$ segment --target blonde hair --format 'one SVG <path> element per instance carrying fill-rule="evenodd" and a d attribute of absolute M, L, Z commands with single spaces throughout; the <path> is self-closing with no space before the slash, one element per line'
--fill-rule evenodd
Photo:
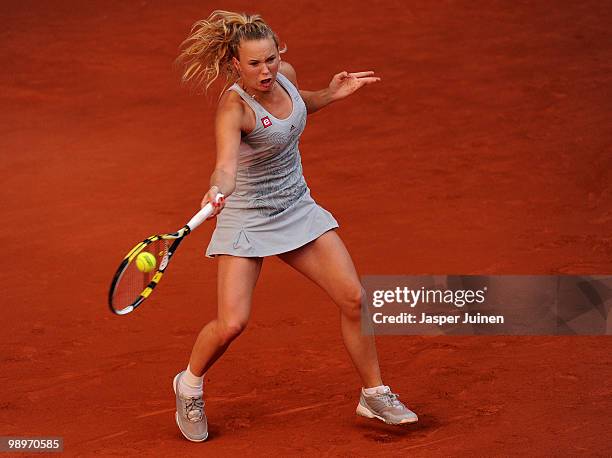
<path fill-rule="evenodd" d="M 232 57 L 239 58 L 238 48 L 243 40 L 255 40 L 269 38 L 273 39 L 278 50 L 280 40 L 259 14 L 238 13 L 215 9 L 207 19 L 198 21 L 192 26 L 189 37 L 180 44 L 181 51 L 175 63 L 183 67 L 182 78 L 182 83 L 191 83 L 197 87 L 203 87 L 205 92 L 221 74 L 225 77 L 224 89 L 239 78 L 232 65 Z M 280 53 L 285 52 L 287 48 L 279 49 Z"/>

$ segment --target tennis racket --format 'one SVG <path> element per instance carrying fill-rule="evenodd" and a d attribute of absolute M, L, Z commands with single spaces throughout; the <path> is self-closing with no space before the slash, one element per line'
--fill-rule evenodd
<path fill-rule="evenodd" d="M 154 235 L 137 244 L 125 257 L 119 266 L 112 280 L 109 292 L 108 303 L 111 311 L 118 315 L 125 315 L 135 310 L 143 301 L 149 297 L 159 283 L 170 261 L 183 239 L 206 220 L 213 212 L 213 205 L 209 202 L 197 213 L 191 219 L 186 225 L 176 232 L 172 233 Z M 148 252 L 156 258 L 155 267 L 148 272 L 140 271 L 136 265 L 136 258 L 143 252 Z M 217 202 L 224 196 L 219 193 L 216 197 Z"/>

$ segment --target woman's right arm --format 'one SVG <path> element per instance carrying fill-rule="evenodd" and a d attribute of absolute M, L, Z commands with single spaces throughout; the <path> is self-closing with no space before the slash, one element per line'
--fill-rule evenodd
<path fill-rule="evenodd" d="M 211 201 L 215 208 L 211 218 L 217 215 L 224 207 L 223 198 L 218 204 L 214 204 L 217 193 L 221 193 L 226 197 L 232 194 L 235 189 L 239 150 L 244 113 L 244 108 L 240 100 L 234 99 L 228 92 L 221 100 L 218 107 L 215 123 L 215 131 L 217 155 L 215 168 L 210 179 L 211 187 L 205 195 L 201 203 L 202 207 Z"/>

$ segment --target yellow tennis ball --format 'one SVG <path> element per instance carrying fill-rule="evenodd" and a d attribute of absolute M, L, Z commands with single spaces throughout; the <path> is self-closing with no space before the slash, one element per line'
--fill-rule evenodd
<path fill-rule="evenodd" d="M 144 272 L 151 272 L 156 266 L 156 260 L 155 256 L 148 252 L 141 252 L 137 257 L 135 262 L 137 267 L 139 271 Z"/>

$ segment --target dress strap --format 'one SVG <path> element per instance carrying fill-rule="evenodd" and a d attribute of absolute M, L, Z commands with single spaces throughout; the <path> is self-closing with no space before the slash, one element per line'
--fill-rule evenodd
<path fill-rule="evenodd" d="M 262 118 L 262 107 L 248 94 L 235 82 L 227 91 L 234 91 L 251 107 L 258 118 Z"/>
<path fill-rule="evenodd" d="M 301 97 L 298 90 L 293 84 L 286 76 L 279 72 L 278 71 L 276 78 L 277 80 L 287 92 L 291 97 L 294 100 Z"/>

